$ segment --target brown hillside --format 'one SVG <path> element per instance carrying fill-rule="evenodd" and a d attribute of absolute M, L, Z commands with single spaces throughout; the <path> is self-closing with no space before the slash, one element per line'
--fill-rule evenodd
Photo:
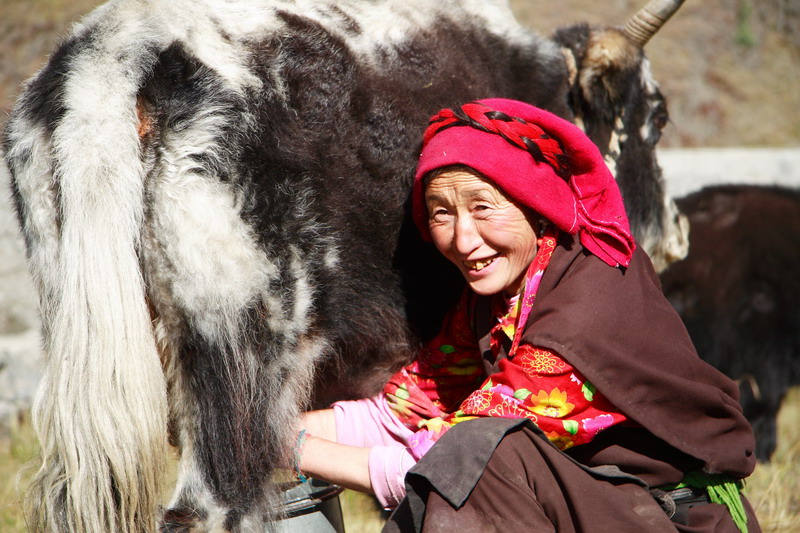
<path fill-rule="evenodd" d="M 757 0 L 723 0 L 689 0 L 647 47 L 653 70 L 668 98 L 672 120 L 661 146 L 800 146 L 800 0 Z M 43 64 L 46 56 L 75 20 L 98 4 L 98 0 L 0 0 L 0 112 L 8 113 L 21 83 Z M 554 28 L 579 22 L 601 25 L 621 25 L 636 10 L 645 4 L 645 0 L 511 0 L 512 7 L 522 22 L 544 34 L 550 34 Z"/>
<path fill-rule="evenodd" d="M 800 140 L 800 0 L 688 0 L 646 47 L 653 71 L 668 99 L 672 123 L 667 129 L 661 146 L 798 146 Z M 611 0 L 597 1 L 575 0 L 548 1 L 510 0 L 520 21 L 548 35 L 553 28 L 579 21 L 602 25 L 623 25 L 629 16 L 646 4 L 646 0 Z"/>

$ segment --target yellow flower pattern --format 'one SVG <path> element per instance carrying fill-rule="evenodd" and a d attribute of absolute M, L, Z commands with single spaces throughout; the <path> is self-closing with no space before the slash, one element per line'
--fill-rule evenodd
<path fill-rule="evenodd" d="M 552 418 L 561 418 L 568 415 L 574 409 L 575 405 L 567 401 L 567 394 L 556 387 L 549 392 L 543 390 L 539 391 L 537 395 L 531 397 L 532 406 L 528 408 L 535 413 Z"/>
<path fill-rule="evenodd" d="M 528 418 L 534 421 L 538 420 L 536 415 L 521 408 L 516 404 L 508 400 L 505 400 L 500 403 L 487 412 L 488 416 L 503 418 Z"/>
<path fill-rule="evenodd" d="M 534 376 L 545 374 L 557 374 L 563 372 L 566 368 L 566 363 L 561 359 L 556 357 L 549 351 L 532 347 L 528 345 L 521 345 L 517 353 L 520 358 L 520 364 L 523 370 L 529 375 Z"/>

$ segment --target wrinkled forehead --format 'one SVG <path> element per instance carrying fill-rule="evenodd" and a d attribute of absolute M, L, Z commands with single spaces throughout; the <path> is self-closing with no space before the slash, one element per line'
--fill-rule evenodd
<path fill-rule="evenodd" d="M 433 192 L 446 188 L 458 187 L 459 188 L 470 188 L 476 190 L 483 189 L 499 195 L 505 198 L 509 198 L 506 194 L 497 184 L 494 180 L 477 170 L 466 165 L 459 165 L 446 166 L 435 169 L 430 172 L 423 177 L 423 183 L 426 199 Z"/>
<path fill-rule="evenodd" d="M 462 165 L 456 165 L 434 170 L 429 173 L 423 178 L 424 184 L 424 201 L 428 210 L 437 205 L 453 202 L 457 204 L 473 201 L 489 201 L 497 207 L 512 205 L 524 213 L 527 218 L 536 215 L 535 211 L 515 200 L 510 196 L 490 178 L 470 167 Z"/>

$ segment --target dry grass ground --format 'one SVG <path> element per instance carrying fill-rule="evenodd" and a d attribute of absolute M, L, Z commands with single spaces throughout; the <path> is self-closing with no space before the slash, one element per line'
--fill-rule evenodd
<path fill-rule="evenodd" d="M 747 487 L 747 494 L 755 508 L 760 521 L 765 532 L 780 533 L 797 533 L 800 529 L 800 388 L 794 388 L 788 396 L 779 414 L 779 435 L 778 448 L 770 464 L 760 464 L 749 481 Z"/>
<path fill-rule="evenodd" d="M 671 118 L 660 147 L 734 146 L 800 146 L 800 94 L 800 2 L 792 0 L 696 0 L 687 2 L 645 47 L 653 72 L 667 98 Z M 554 28 L 582 20 L 595 25 L 622 25 L 630 15 L 646 4 L 646 0 L 608 0 L 600 2 L 583 0 L 563 0 L 556 2 L 528 0 L 509 0 L 520 21 L 548 35 Z"/>

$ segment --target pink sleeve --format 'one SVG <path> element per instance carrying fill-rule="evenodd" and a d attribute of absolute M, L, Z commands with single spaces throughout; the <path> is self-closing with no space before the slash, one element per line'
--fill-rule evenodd
<path fill-rule="evenodd" d="M 369 456 L 369 471 L 371 484 L 376 497 L 385 509 L 392 509 L 397 507 L 406 494 L 404 478 L 408 470 L 415 465 L 416 461 L 406 448 L 391 446 L 376 446 L 371 449 Z"/>
<path fill-rule="evenodd" d="M 386 509 L 396 507 L 405 495 L 404 477 L 406 473 L 416 462 L 408 449 L 408 439 L 415 434 L 396 418 L 389 407 L 383 394 L 374 397 L 360 400 L 339 402 L 333 404 L 338 442 L 347 445 L 371 448 L 368 465 L 371 484 L 378 500 Z"/>
<path fill-rule="evenodd" d="M 392 412 L 382 392 L 374 397 L 358 400 L 337 402 L 332 405 L 334 410 L 337 438 L 337 442 L 353 446 L 368 447 L 379 445 L 396 446 L 407 446 L 408 440 L 413 434 Z"/>

